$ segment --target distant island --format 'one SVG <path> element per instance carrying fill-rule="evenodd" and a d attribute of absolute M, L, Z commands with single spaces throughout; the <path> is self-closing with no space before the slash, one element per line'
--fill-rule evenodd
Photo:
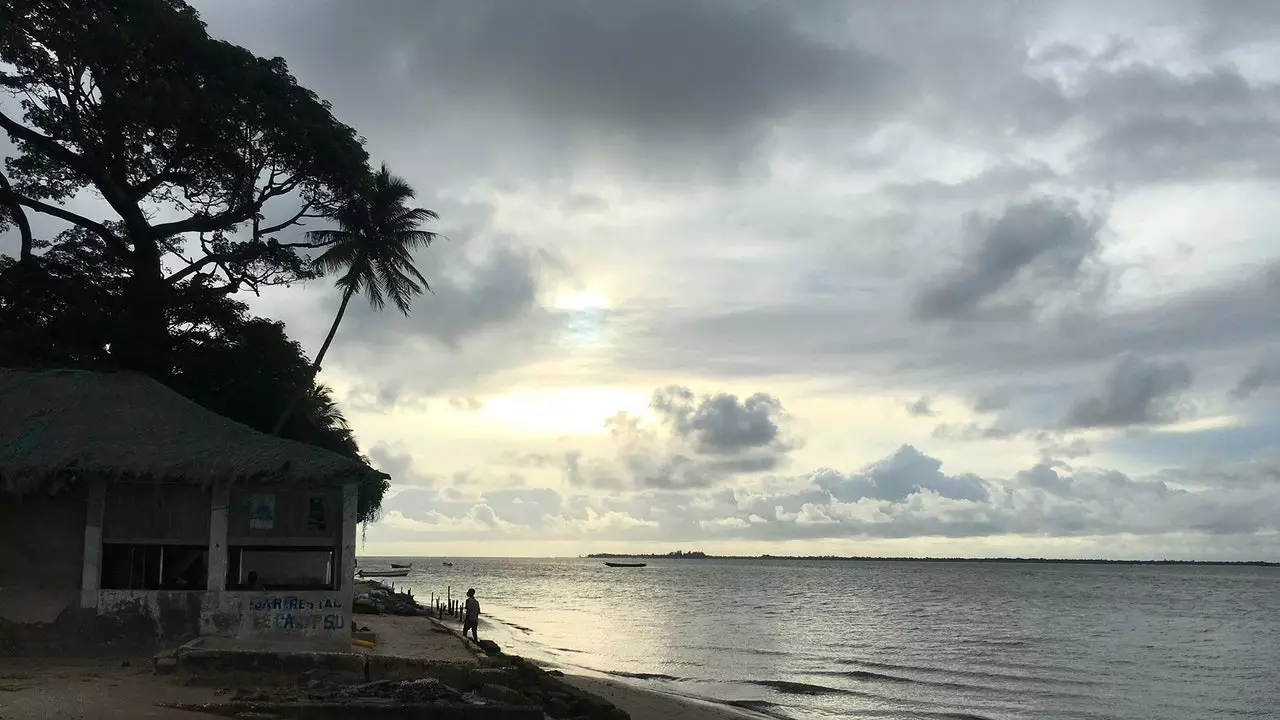
<path fill-rule="evenodd" d="M 634 558 L 648 558 L 655 559 L 660 558 L 683 559 L 703 559 L 712 557 L 700 551 L 696 551 L 686 552 L 677 550 L 666 554 L 624 554 L 602 553 L 588 554 L 586 558 L 603 559 Z"/>
<path fill-rule="evenodd" d="M 1256 561 L 1172 560 L 1167 559 L 1129 560 L 1036 558 L 1001 557 L 997 558 L 899 557 L 851 556 L 784 556 L 764 554 L 755 556 L 709 555 L 700 551 L 677 551 L 664 554 L 638 554 L 600 553 L 587 554 L 587 558 L 600 559 L 642 558 L 647 559 L 676 559 L 680 560 L 695 559 L 821 561 L 868 562 L 921 562 L 944 563 L 1019 563 L 1064 564 L 1132 565 L 1238 566 L 1265 567 L 1280 567 L 1280 562 Z"/>

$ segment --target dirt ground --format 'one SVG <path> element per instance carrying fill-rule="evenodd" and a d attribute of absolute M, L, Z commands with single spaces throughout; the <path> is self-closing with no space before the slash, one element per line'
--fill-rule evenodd
<path fill-rule="evenodd" d="M 371 654 L 426 658 L 444 661 L 476 664 L 479 659 L 458 635 L 438 630 L 430 620 L 422 617 L 356 614 L 353 618 L 353 625 L 366 626 L 377 634 L 377 643 Z"/>
<path fill-rule="evenodd" d="M 168 676 L 152 675 L 150 657 L 129 660 L 129 667 L 124 667 L 121 660 L 71 660 L 0 659 L 0 720 L 66 719 L 71 720 L 124 720 L 135 718 L 163 720 L 199 720 L 209 716 L 154 706 L 159 702 L 207 703 L 217 699 L 212 689 L 179 686 Z"/>

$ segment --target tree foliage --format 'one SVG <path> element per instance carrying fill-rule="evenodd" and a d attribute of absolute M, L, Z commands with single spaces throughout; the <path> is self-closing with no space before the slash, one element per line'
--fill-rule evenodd
<path fill-rule="evenodd" d="M 297 83 L 281 58 L 266 59 L 209 36 L 197 13 L 180 0 L 0 0 L 0 86 L 16 103 L 0 95 L 0 125 L 17 148 L 0 173 L 0 230 L 18 233 L 18 258 L 0 257 L 0 365 L 144 371 L 213 411 L 265 432 L 292 401 L 300 407 L 279 434 L 362 460 L 357 443 L 327 389 L 315 385 L 308 357 L 277 322 L 251 316 L 235 294 L 323 275 L 310 256 L 333 241 L 320 236 L 302 240 L 289 229 L 338 213 L 372 184 L 367 155 L 356 131 L 335 119 L 328 104 Z M 360 520 L 373 519 L 387 488 L 386 479 L 371 479 L 360 488 Z M 31 232 L 34 213 L 56 218 L 70 228 L 49 240 Z M 101 217 L 73 209 L 68 200 L 99 197 L 109 210 Z"/>
<path fill-rule="evenodd" d="M 309 218 L 328 214 L 368 176 L 367 155 L 355 131 L 333 118 L 329 105 L 295 81 L 282 58 L 261 59 L 243 48 L 210 38 L 196 12 L 178 0 L 8 0 L 0 6 L 0 60 L 12 68 L 0 73 L 0 84 L 18 98 L 22 117 L 0 111 L 0 124 L 18 147 L 19 155 L 6 161 L 7 182 L 0 190 L 10 218 L 17 209 L 53 216 L 93 233 L 127 269 L 123 334 L 112 350 L 123 366 L 162 375 L 170 346 L 162 311 L 172 287 L 189 278 L 226 293 L 315 276 L 315 271 L 298 250 L 311 244 L 281 242 L 276 234 Z M 85 190 L 100 196 L 112 210 L 112 218 L 89 218 L 59 204 Z"/>

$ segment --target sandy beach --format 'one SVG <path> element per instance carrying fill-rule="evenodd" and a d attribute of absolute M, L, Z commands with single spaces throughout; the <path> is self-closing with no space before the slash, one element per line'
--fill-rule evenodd
<path fill-rule="evenodd" d="M 159 707 L 157 703 L 207 703 L 225 699 L 227 691 L 204 687 L 182 687 L 171 677 L 152 675 L 150 658 L 142 657 L 127 659 L 66 660 L 10 659 L 0 660 L 0 720 L 16 720 L 65 718 L 80 720 L 147 718 L 170 720 L 202 717 L 206 715 Z M 363 653 L 423 658 L 474 666 L 480 664 L 483 654 L 472 644 L 462 638 L 455 624 L 418 617 L 359 615 L 356 623 L 377 632 L 378 646 Z M 633 720 L 739 720 L 762 717 L 739 709 L 636 687 L 623 681 L 583 676 L 566 676 L 562 679 L 580 690 L 601 697 L 627 712 Z"/>

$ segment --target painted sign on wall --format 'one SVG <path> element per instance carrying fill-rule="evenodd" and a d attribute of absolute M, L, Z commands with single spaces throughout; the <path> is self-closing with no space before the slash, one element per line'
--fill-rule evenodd
<path fill-rule="evenodd" d="M 347 625 L 341 598 L 336 596 L 306 597 L 285 594 L 281 595 L 272 594 L 248 599 L 246 610 L 251 619 L 251 627 L 255 632 L 274 631 L 307 633 L 344 631 Z"/>

